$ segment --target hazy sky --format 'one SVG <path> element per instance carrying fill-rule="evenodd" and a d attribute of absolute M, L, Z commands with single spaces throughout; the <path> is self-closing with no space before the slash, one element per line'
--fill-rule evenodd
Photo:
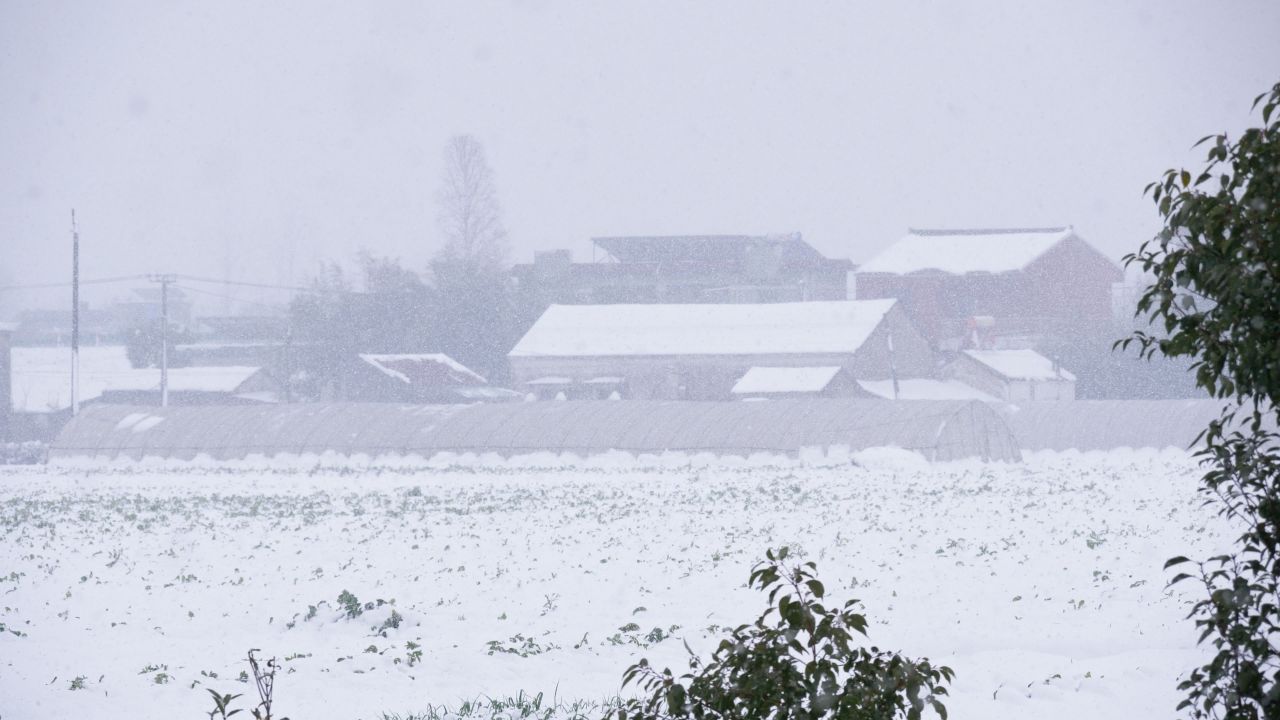
<path fill-rule="evenodd" d="M 1244 127 L 1252 99 L 1280 78 L 1280 3 L 1061 2 L 702 3 L 404 2 L 0 2 L 0 283 L 62 280 L 69 262 L 69 208 L 80 214 L 85 277 L 165 271 L 278 283 L 304 283 L 320 259 L 348 259 L 362 246 L 421 268 L 438 245 L 434 203 L 444 143 L 452 133 L 470 132 L 482 140 L 495 170 L 515 262 L 529 259 L 534 249 L 568 246 L 586 260 L 591 235 L 800 232 L 826 254 L 864 260 L 909 227 L 1075 225 L 1080 234 L 1116 258 L 1153 233 L 1156 218 L 1141 188 L 1169 165 L 1194 161 L 1189 145 L 1205 133 Z"/>

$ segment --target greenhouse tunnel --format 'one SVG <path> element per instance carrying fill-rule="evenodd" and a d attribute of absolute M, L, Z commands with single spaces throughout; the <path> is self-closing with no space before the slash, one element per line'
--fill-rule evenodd
<path fill-rule="evenodd" d="M 758 453 L 795 455 L 804 450 L 902 448 L 939 461 L 973 458 L 1007 461 L 1020 460 L 1019 448 L 1005 420 L 994 409 L 977 401 L 898 401 L 827 399 L 800 399 L 751 402 L 638 401 L 579 401 L 460 405 L 336 404 L 177 407 L 89 406 L 66 426 L 50 448 L 50 461 L 81 459 L 111 461 L 119 459 L 220 460 L 333 453 L 344 456 L 432 456 L 442 453 L 496 454 L 505 457 L 546 452 L 590 456 L 617 450 L 637 454 L 673 452 L 746 456 Z"/>

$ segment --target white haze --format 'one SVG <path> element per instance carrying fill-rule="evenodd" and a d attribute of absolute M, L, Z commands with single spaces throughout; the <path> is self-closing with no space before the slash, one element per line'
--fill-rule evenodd
<path fill-rule="evenodd" d="M 421 268 L 439 245 L 434 204 L 446 138 L 464 131 L 482 140 L 495 170 L 515 262 L 527 260 L 535 248 L 572 247 L 584 259 L 591 235 L 801 231 L 826 254 L 860 261 L 913 226 L 1007 226 L 1073 223 L 1088 240 L 1116 258 L 1152 233 L 1156 220 L 1141 188 L 1169 165 L 1195 161 L 1189 145 L 1202 134 L 1244 126 L 1252 97 L 1270 86 L 1280 69 L 1280 6 L 1273 2 L 1173 3 L 722 3 L 124 2 L 81 3 L 3 0 L 0 11 L 0 282 L 63 281 L 69 261 L 68 210 L 75 206 L 82 220 L 85 277 L 167 271 L 285 284 L 304 282 L 321 259 L 348 259 L 362 246 Z"/>

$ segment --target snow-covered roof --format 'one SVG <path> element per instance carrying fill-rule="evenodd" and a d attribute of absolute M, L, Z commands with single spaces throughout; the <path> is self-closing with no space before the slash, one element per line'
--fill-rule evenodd
<path fill-rule="evenodd" d="M 733 394 L 762 394 L 820 392 L 826 388 L 841 370 L 840 366 L 827 366 L 823 367 L 752 367 L 738 380 L 732 389 Z"/>
<path fill-rule="evenodd" d="M 895 303 L 894 299 L 879 300 L 746 304 L 551 305 L 509 354 L 513 357 L 545 357 L 661 355 L 742 355 L 757 354 L 854 353 L 860 348 Z"/>
<path fill-rule="evenodd" d="M 998 399 L 958 380 L 940 380 L 925 378 L 900 379 L 896 400 L 979 400 L 989 402 L 999 402 Z M 885 399 L 895 399 L 892 380 L 861 380 L 857 383 L 869 393 Z"/>
<path fill-rule="evenodd" d="M 54 412 L 71 406 L 71 359 L 69 347 L 16 347 L 11 349 L 11 404 L 15 412 L 34 413 Z M 86 401 L 99 397 L 104 391 L 129 381 L 136 372 L 129 363 L 124 346 L 88 346 L 80 348 L 80 401 Z"/>
<path fill-rule="evenodd" d="M 911 229 L 907 234 L 858 268 L 859 273 L 907 274 L 928 271 L 959 275 L 973 272 L 998 273 L 1020 270 L 1074 233 L 1072 227 L 1025 229 L 940 230 Z"/>
<path fill-rule="evenodd" d="M 415 354 L 360 354 L 359 358 L 385 374 L 407 384 L 439 384 L 442 379 L 446 379 L 455 384 L 465 385 L 484 384 L 488 381 L 483 377 L 443 353 L 417 353 Z"/>
<path fill-rule="evenodd" d="M 1050 359 L 1030 349 L 1017 349 L 1013 350 L 964 350 L 966 355 L 1008 379 L 1031 380 L 1064 380 L 1073 381 L 1077 378 L 1068 371 L 1055 365 Z"/>
<path fill-rule="evenodd" d="M 517 399 L 522 397 L 521 393 L 509 389 L 489 386 L 468 386 L 451 389 L 451 392 L 457 397 L 463 400 L 484 400 Z"/>
<path fill-rule="evenodd" d="M 44 347 L 18 347 L 11 350 L 11 405 L 16 412 L 41 413 L 65 409 L 71 405 L 70 378 L 70 352 L 68 348 Z M 160 389 L 160 372 L 158 368 L 134 368 L 130 365 L 124 346 L 88 346 L 80 349 L 80 400 L 84 402 L 98 398 L 106 391 L 151 391 Z M 260 368 L 254 367 L 228 366 L 170 368 L 168 381 L 170 391 L 233 392 Z"/>
<path fill-rule="evenodd" d="M 257 367 L 241 366 L 200 366 L 172 368 L 168 369 L 168 390 L 179 392 L 183 391 L 229 393 L 233 392 L 252 376 L 261 369 Z M 112 385 L 108 390 L 147 391 L 158 391 L 160 386 L 160 370 L 156 368 L 135 369 Z"/>
<path fill-rule="evenodd" d="M 573 381 L 569 377 L 550 376 L 546 377 L 542 377 L 527 381 L 525 385 L 546 386 L 571 385 Z"/>

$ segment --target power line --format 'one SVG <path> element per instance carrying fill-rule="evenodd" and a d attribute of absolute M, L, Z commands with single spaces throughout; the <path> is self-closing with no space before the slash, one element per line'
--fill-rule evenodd
<path fill-rule="evenodd" d="M 0 286 L 0 292 L 7 291 L 60 288 L 65 287 L 71 287 L 73 283 L 69 282 L 57 282 L 52 283 Z M 105 284 L 118 282 L 142 280 L 147 278 L 145 275 L 134 275 L 130 276 L 122 276 L 105 278 L 82 280 L 78 281 L 80 285 L 93 284 Z"/>
<path fill-rule="evenodd" d="M 229 295 L 194 288 L 184 285 L 175 284 L 173 287 L 183 291 L 242 303 L 277 310 L 283 306 L 277 304 L 272 304 L 249 300 Z"/>
<path fill-rule="evenodd" d="M 271 289 L 304 292 L 322 291 L 323 288 L 280 285 L 239 281 L 235 281 L 227 279 L 217 279 L 178 274 L 176 277 L 182 280 L 218 284 L 266 289 Z"/>

